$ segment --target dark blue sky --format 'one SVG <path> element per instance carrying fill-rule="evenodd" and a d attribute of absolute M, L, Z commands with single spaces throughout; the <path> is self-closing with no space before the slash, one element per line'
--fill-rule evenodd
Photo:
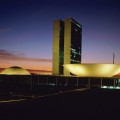
<path fill-rule="evenodd" d="M 115 59 L 115 63 L 120 64 L 120 28 L 120 0 L 72 0 L 74 1 L 66 0 L 61 0 L 59 1 L 51 0 L 1 0 L 0 2 L 0 66 L 3 67 L 11 66 L 15 65 L 24 67 L 26 68 L 51 70 L 52 61 L 52 52 L 53 30 L 53 21 L 56 19 L 64 19 L 68 17 L 71 17 L 77 21 L 83 26 L 82 49 L 82 63 L 112 63 L 112 57 L 113 51 L 116 55 Z"/>

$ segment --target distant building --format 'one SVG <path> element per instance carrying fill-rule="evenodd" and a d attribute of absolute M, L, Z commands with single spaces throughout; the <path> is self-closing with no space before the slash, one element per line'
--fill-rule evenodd
<path fill-rule="evenodd" d="M 81 63 L 81 54 L 82 38 L 82 26 L 77 22 L 71 18 L 68 18 L 63 21 L 61 20 L 56 20 L 54 21 L 53 34 L 53 75 L 70 75 L 70 72 L 65 69 L 64 70 L 63 64 L 77 64 Z"/>

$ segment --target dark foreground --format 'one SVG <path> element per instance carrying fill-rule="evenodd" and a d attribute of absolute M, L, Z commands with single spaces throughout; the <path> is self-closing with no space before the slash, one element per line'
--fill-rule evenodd
<path fill-rule="evenodd" d="M 119 118 L 120 112 L 120 90 L 91 89 L 91 90 L 82 91 L 78 91 L 67 93 L 56 95 L 51 96 L 38 99 L 30 99 L 26 101 L 19 102 L 5 103 L 0 104 L 0 120 L 47 120 L 71 120 L 69 119 L 76 120 L 100 120 L 104 120 L 111 119 L 116 120 Z"/>

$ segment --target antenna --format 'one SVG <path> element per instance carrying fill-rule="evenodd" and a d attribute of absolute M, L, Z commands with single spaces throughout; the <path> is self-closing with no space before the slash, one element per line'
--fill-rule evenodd
<path fill-rule="evenodd" d="M 113 65 L 114 63 L 115 57 L 115 53 L 113 51 Z"/>

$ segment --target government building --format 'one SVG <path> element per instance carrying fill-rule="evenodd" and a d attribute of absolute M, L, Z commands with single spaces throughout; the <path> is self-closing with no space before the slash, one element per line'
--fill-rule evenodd
<path fill-rule="evenodd" d="M 53 65 L 52 69 L 53 71 L 53 75 L 70 75 L 70 72 L 68 70 L 64 69 L 63 65 L 66 64 L 80 64 L 81 62 L 81 53 L 82 47 L 81 49 L 82 43 L 82 25 L 78 23 L 78 22 L 71 18 L 68 18 L 63 21 L 64 20 L 56 20 L 54 21 L 53 30 L 53 63 L 52 61 Z"/>
<path fill-rule="evenodd" d="M 46 75 L 34 74 L 30 73 L 30 71 L 25 69 L 18 66 L 14 66 L 4 69 L 0 72 L 0 94 L 17 95 L 15 94 L 30 95 L 39 95 L 55 93 L 57 92 L 70 90 L 73 89 L 85 87 L 89 88 L 94 86 L 96 87 L 114 89 L 120 89 L 120 64 L 108 64 L 93 64 L 81 63 L 82 51 L 82 25 L 78 23 L 78 22 L 71 18 L 66 18 L 68 19 L 62 20 L 59 19 L 54 21 L 53 28 L 53 48 L 52 75 Z"/>

